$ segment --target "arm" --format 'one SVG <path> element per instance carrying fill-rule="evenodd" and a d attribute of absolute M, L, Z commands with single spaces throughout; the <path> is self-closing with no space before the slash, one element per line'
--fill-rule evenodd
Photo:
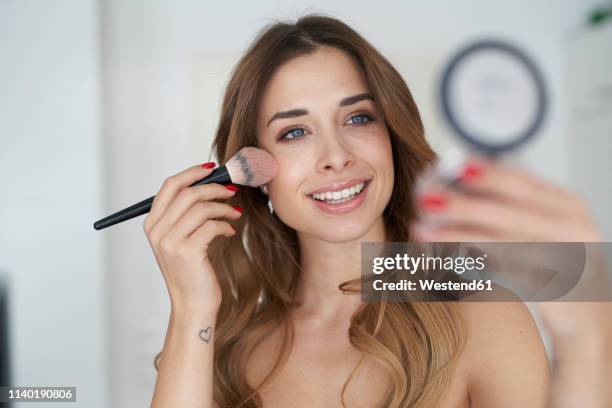
<path fill-rule="evenodd" d="M 527 307 L 521 302 L 472 302 L 462 303 L 468 336 L 465 352 L 464 363 L 466 367 L 468 390 L 472 408 L 488 407 L 505 408 L 523 407 L 527 408 L 534 407 L 540 408 L 545 406 L 549 379 L 549 369 L 547 356 L 538 330 Z"/>
<path fill-rule="evenodd" d="M 159 362 L 159 369 L 151 406 L 152 408 L 189 407 L 213 407 L 213 378 L 214 334 L 217 310 L 196 312 L 172 312 L 163 352 Z"/>
<path fill-rule="evenodd" d="M 612 400 L 612 352 L 610 348 L 612 336 L 601 333 L 585 333 L 573 341 L 566 344 L 560 343 L 555 346 L 558 356 L 555 361 L 555 369 L 550 399 L 552 408 L 573 407 L 579 407 L 600 408 L 609 407 Z"/>
<path fill-rule="evenodd" d="M 590 216 L 587 205 L 582 198 L 571 192 L 533 177 L 523 170 L 509 168 L 487 160 L 475 158 L 466 164 L 459 182 L 462 188 L 434 185 L 422 190 L 426 193 L 420 197 L 421 210 L 425 215 L 413 227 L 417 239 L 421 241 L 478 242 L 602 242 L 602 237 Z M 540 310 L 553 338 L 556 361 L 550 407 L 589 407 L 610 406 L 612 377 L 611 341 L 610 318 L 612 310 L 600 310 L 611 306 L 609 302 L 578 302 L 574 304 L 563 302 L 545 302 L 540 304 Z M 475 372 L 472 385 L 474 393 L 473 403 L 477 406 L 490 403 L 493 393 L 508 394 L 507 388 L 514 388 L 518 396 L 508 395 L 509 401 L 514 401 L 514 406 L 538 406 L 535 400 L 520 402 L 522 385 L 528 390 L 533 388 L 529 382 L 537 375 L 529 370 L 530 351 L 535 346 L 521 343 L 522 338 L 533 344 L 533 331 L 518 333 L 512 331 L 512 325 L 492 324 L 490 329 L 498 344 L 498 356 L 515 356 L 514 360 L 488 366 L 481 360 L 481 370 L 492 375 L 499 375 L 498 383 Z M 501 365 L 508 365 L 509 371 L 499 370 Z M 496 353 L 488 350 L 490 360 Z M 588 394 L 588 401 L 580 398 Z M 509 337 L 500 339 L 500 333 Z M 609 299 L 609 294 L 604 293 L 605 299 Z M 603 290 L 605 286 L 595 286 Z M 478 349 L 472 353 L 478 355 Z"/>
<path fill-rule="evenodd" d="M 211 241 L 220 235 L 230 237 L 236 235 L 236 230 L 222 218 L 237 220 L 241 215 L 240 209 L 212 200 L 231 198 L 238 188 L 214 184 L 192 186 L 194 182 L 211 173 L 214 163 L 206 163 L 201 166 L 193 166 L 165 180 L 153 202 L 151 210 L 144 223 L 143 227 L 152 248 L 169 293 L 172 310 L 163 351 L 159 358 L 158 373 L 151 406 L 155 408 L 193 407 L 204 408 L 213 408 L 213 386 L 215 326 L 222 295 L 215 271 L 208 257 L 208 248 Z"/>
<path fill-rule="evenodd" d="M 612 310 L 612 302 L 581 302 L 577 303 L 565 302 L 553 304 L 545 303 L 539 305 L 551 334 L 554 358 L 554 368 L 549 407 L 554 408 L 569 408 L 580 407 L 597 408 L 610 407 L 612 403 L 612 321 L 610 317 Z"/>

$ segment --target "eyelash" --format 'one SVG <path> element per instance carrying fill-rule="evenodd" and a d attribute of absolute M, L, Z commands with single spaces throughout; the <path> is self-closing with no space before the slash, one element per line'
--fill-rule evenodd
<path fill-rule="evenodd" d="M 295 136 L 290 138 L 284 138 L 289 134 L 295 130 L 302 129 L 304 128 L 298 127 L 293 128 L 283 132 L 280 136 L 278 140 L 285 143 L 293 143 L 299 138 L 303 136 L 303 134 L 299 136 Z M 361 116 L 367 120 L 364 122 L 353 124 L 360 127 L 368 125 L 375 120 L 369 115 L 365 113 L 356 113 L 358 114 L 351 115 L 350 119 Z"/>

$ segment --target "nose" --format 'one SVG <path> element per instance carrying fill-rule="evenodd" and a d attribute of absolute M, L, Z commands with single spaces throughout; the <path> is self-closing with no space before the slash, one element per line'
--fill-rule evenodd
<path fill-rule="evenodd" d="M 335 172 L 341 172 L 346 168 L 350 166 L 354 163 L 355 159 L 351 150 L 343 139 L 342 135 L 336 132 L 331 132 L 321 139 L 325 139 L 320 142 L 321 148 L 317 165 L 318 170 L 324 172 L 334 171 Z"/>

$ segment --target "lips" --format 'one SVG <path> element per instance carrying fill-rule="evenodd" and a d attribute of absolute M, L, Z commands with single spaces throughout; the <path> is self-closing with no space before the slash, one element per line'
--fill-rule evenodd
<path fill-rule="evenodd" d="M 330 215 L 339 215 L 348 213 L 357 210 L 364 203 L 366 195 L 369 193 L 369 188 L 370 180 L 365 181 L 365 185 L 361 192 L 344 202 L 333 203 L 326 200 L 318 200 L 309 195 L 311 202 L 321 211 Z"/>
<path fill-rule="evenodd" d="M 318 194 L 327 192 L 331 192 L 340 191 L 351 187 L 359 184 L 363 182 L 367 185 L 371 179 L 361 178 L 356 179 L 352 179 L 342 182 L 334 182 L 313 191 L 312 191 L 306 195 L 311 196 L 314 194 Z"/>

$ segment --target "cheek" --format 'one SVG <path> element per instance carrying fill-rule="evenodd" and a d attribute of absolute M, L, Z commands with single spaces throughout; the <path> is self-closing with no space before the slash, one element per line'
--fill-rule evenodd
<path fill-rule="evenodd" d="M 382 132 L 367 139 L 367 143 L 360 143 L 355 146 L 358 152 L 358 156 L 370 164 L 379 176 L 393 174 L 393 157 L 390 137 L 387 132 L 380 131 Z"/>
<path fill-rule="evenodd" d="M 394 166 L 395 166 L 390 138 L 388 135 L 383 144 L 381 145 L 380 156 L 384 170 L 388 191 L 387 201 L 389 199 L 395 182 L 395 177 Z"/>
<path fill-rule="evenodd" d="M 368 144 L 367 149 L 363 154 L 375 173 L 378 180 L 376 188 L 376 198 L 377 206 L 385 207 L 390 199 L 395 181 L 394 162 L 390 137 L 389 135 L 385 133 L 374 139 Z"/>
<path fill-rule="evenodd" d="M 283 223 L 292 228 L 298 230 L 303 230 L 305 226 L 301 209 L 304 209 L 305 198 L 301 189 L 305 180 L 307 179 L 310 167 L 305 163 L 303 159 L 287 160 L 277 160 L 279 171 L 277 177 L 268 184 L 270 197 L 272 201 L 276 215 Z"/>
<path fill-rule="evenodd" d="M 296 199 L 298 190 L 302 183 L 307 178 L 309 167 L 304 161 L 304 158 L 289 158 L 286 156 L 282 158 L 277 158 L 278 170 L 278 175 L 269 184 L 269 189 L 272 200 L 279 203 L 292 202 Z"/>

